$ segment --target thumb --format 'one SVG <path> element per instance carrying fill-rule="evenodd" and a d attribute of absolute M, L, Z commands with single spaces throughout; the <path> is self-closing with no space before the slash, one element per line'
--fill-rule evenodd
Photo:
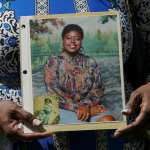
<path fill-rule="evenodd" d="M 143 128 L 146 124 L 147 118 L 145 112 L 143 112 L 141 111 L 140 113 L 135 120 L 136 121 L 134 121 L 126 126 L 126 127 L 116 130 L 114 134 L 114 137 L 128 136 L 130 134 L 134 134 L 134 135 L 136 134 L 141 135 L 139 134 L 145 130 Z"/>
<path fill-rule="evenodd" d="M 43 132 L 39 132 L 25 133 L 21 130 L 18 130 L 16 134 L 17 138 L 27 141 L 30 141 L 35 139 L 47 137 L 52 136 L 52 132 L 48 131 Z"/>
<path fill-rule="evenodd" d="M 126 105 L 124 110 L 122 110 L 122 114 L 125 115 L 130 115 L 137 110 L 137 107 L 138 109 L 141 102 L 141 98 L 139 97 L 140 93 L 138 92 L 136 91 L 138 90 L 136 90 L 132 92 L 129 99 L 128 103 Z"/>

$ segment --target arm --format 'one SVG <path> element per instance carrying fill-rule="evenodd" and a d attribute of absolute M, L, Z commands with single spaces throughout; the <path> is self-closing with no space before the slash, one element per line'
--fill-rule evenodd
<path fill-rule="evenodd" d="M 58 69 L 58 61 L 56 57 L 51 57 L 48 61 L 48 62 L 45 66 L 44 71 L 45 69 L 45 82 L 47 86 L 48 90 L 49 93 L 52 94 L 57 94 L 62 97 L 64 97 L 64 93 L 63 92 L 60 88 L 59 84 Z"/>
<path fill-rule="evenodd" d="M 81 94 L 81 95 L 85 95 L 83 93 L 87 92 L 86 96 L 84 97 L 81 96 L 81 100 L 80 104 L 88 104 L 89 106 L 97 104 L 101 103 L 100 102 L 101 97 L 104 95 L 104 87 L 102 81 L 100 69 L 100 67 L 96 62 L 95 60 L 91 59 L 90 62 L 89 70 L 87 78 L 85 82 L 85 88 Z"/>
<path fill-rule="evenodd" d="M 81 120 L 85 120 L 85 118 L 87 119 L 90 115 L 96 115 L 98 113 L 105 111 L 105 108 L 102 106 L 97 104 L 101 103 L 100 102 L 101 96 L 103 96 L 104 92 L 104 88 L 102 83 L 100 69 L 99 65 L 97 64 L 95 60 L 91 59 L 90 62 L 89 70 L 85 82 L 85 87 L 82 92 L 81 94 L 80 101 L 78 104 L 77 114 L 78 118 L 84 118 Z M 84 117 L 80 117 L 82 113 L 79 113 L 83 111 L 83 109 L 85 113 L 86 112 L 84 116 L 86 117 Z M 84 94 L 84 93 L 87 93 L 85 97 Z"/>
<path fill-rule="evenodd" d="M 55 57 L 51 57 L 48 61 L 48 62 L 45 66 L 45 82 L 47 86 L 48 90 L 48 93 L 51 95 L 55 94 L 59 96 L 60 100 L 59 101 L 60 107 L 66 107 L 66 100 L 67 101 L 65 97 L 66 93 L 61 89 L 59 81 L 59 77 L 58 66 L 59 66 L 58 62 L 59 64 L 58 59 L 60 58 Z M 67 106 L 68 107 L 74 111 L 74 110 L 73 106 Z"/>

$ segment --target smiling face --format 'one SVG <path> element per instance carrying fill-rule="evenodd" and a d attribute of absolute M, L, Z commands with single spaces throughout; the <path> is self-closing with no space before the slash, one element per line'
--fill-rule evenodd
<path fill-rule="evenodd" d="M 77 54 L 79 51 L 81 47 L 82 43 L 82 36 L 80 32 L 76 31 L 71 31 L 67 33 L 66 33 L 63 38 L 63 50 L 68 53 L 71 54 Z"/>

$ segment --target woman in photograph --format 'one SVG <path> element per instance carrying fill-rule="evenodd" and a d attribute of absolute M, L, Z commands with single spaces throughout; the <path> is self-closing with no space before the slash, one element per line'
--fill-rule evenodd
<path fill-rule="evenodd" d="M 101 99 L 104 93 L 104 88 L 102 82 L 100 71 L 100 68 L 95 59 L 85 55 L 82 50 L 83 50 L 82 43 L 84 36 L 83 29 L 78 25 L 74 24 L 70 24 L 65 26 L 62 32 L 62 50 L 60 56 L 53 56 L 49 58 L 48 62 L 45 66 L 45 82 L 48 89 L 48 94 L 51 95 L 57 94 L 59 96 L 60 116 L 60 123 L 77 123 L 86 122 L 86 121 L 90 122 L 97 121 L 95 122 L 104 121 L 111 121 L 115 120 L 111 113 L 101 104 Z"/>

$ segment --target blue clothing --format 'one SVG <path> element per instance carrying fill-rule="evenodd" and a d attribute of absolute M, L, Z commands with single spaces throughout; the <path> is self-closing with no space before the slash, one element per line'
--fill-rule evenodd
<path fill-rule="evenodd" d="M 76 12 L 73 0 L 50 0 L 49 11 L 50 14 L 61 14 L 72 13 L 76 13 Z M 113 7 L 111 3 L 106 0 L 89 0 L 87 1 L 89 6 L 89 11 L 92 12 L 106 11 L 111 8 Z"/>
<path fill-rule="evenodd" d="M 1 75 L 0 73 L 1 80 L 5 84 L 12 88 L 12 84 L 7 80 L 8 78 L 14 81 L 14 75 L 18 75 L 19 75 L 18 64 L 20 63 L 15 63 L 19 60 L 17 59 L 18 53 L 16 53 L 16 48 L 18 49 L 19 42 L 17 29 L 18 29 L 17 23 L 13 22 L 18 21 L 19 16 L 26 15 L 34 15 L 35 9 L 35 0 L 0 0 L 0 15 L 4 16 L 4 13 L 9 14 L 7 13 L 13 10 L 15 12 L 11 12 L 10 20 L 14 19 L 11 23 L 5 22 L 6 31 L 2 26 L 0 26 L 1 31 L 5 31 L 9 32 L 9 34 L 1 36 L 2 33 L 0 33 L 1 56 L 2 54 L 1 61 Z M 70 150 L 84 150 L 82 149 L 91 150 L 96 150 L 96 140 L 97 136 L 95 131 L 85 132 L 75 132 L 65 133 L 69 135 L 70 143 Z M 18 150 L 25 149 L 30 150 L 34 149 L 39 150 L 49 150 L 53 149 L 53 143 L 52 138 L 47 138 L 45 139 L 38 140 L 28 143 L 20 142 L 14 143 L 14 150 Z M 49 12 L 51 14 L 72 13 L 76 12 L 73 4 L 73 0 L 50 0 L 49 7 L 50 7 Z M 112 7 L 110 3 L 104 0 L 88 0 L 89 11 L 93 12 L 100 11 L 105 11 Z M 142 21 L 138 25 L 144 24 L 149 25 L 146 21 L 149 17 L 143 14 L 149 12 L 145 10 L 149 0 L 136 0 L 137 5 L 135 6 L 141 11 L 137 10 L 138 21 Z M 123 150 L 123 141 L 118 139 L 114 139 L 110 136 L 114 131 L 110 131 L 106 133 L 107 135 L 107 139 L 108 149 L 117 150 Z M 124 16 L 122 17 L 123 21 L 123 31 L 128 33 L 130 26 L 128 23 L 129 19 L 124 6 L 124 0 L 120 0 L 123 6 L 120 6 L 121 12 Z M 127 59 L 130 53 L 131 46 L 132 40 L 131 36 L 127 36 L 127 41 L 125 36 L 123 36 L 123 49 L 125 44 L 130 48 L 125 48 L 128 52 L 123 52 L 125 60 Z M 143 145 L 144 142 L 139 144 L 138 140 L 139 146 L 132 141 L 132 148 L 128 145 L 127 149 L 134 149 L 139 150 L 147 149 Z M 6 92 L 3 88 L 0 92 L 1 99 L 6 98 L 10 98 L 10 100 L 14 99 L 14 92 L 11 97 L 9 92 L 8 96 Z M 103 144 L 103 137 L 101 136 L 99 141 Z M 21 99 L 16 96 L 16 100 L 18 101 Z M 149 34 L 143 34 L 144 38 Z M 14 29 L 14 32 L 10 32 L 11 29 Z M 12 22 L 12 28 L 9 28 Z M 15 36 L 11 34 L 15 32 Z M 145 16 L 145 21 L 142 20 Z M 9 147 L 8 144 L 4 143 L 6 145 Z M 63 144 L 59 146 L 63 147 Z M 2 144 L 0 148 L 2 148 Z M 3 42 L 8 41 L 10 42 Z M 20 89 L 20 85 L 19 86 Z"/>
<path fill-rule="evenodd" d="M 81 121 L 77 119 L 77 116 L 75 112 L 69 111 L 64 109 L 60 109 L 60 119 L 59 123 L 61 124 L 74 123 L 81 123 L 79 124 L 88 123 L 85 121 Z M 108 111 L 105 111 L 107 112 L 97 114 L 97 115 L 91 117 L 89 121 L 90 122 L 96 122 L 96 120 L 100 117 L 101 117 L 105 115 L 109 115 L 113 114 Z"/>
<path fill-rule="evenodd" d="M 2 6 L 1 12 L 4 13 L 7 11 L 12 10 L 14 11 L 14 20 L 18 21 L 19 16 L 32 15 L 34 15 L 35 9 L 35 4 L 33 0 L 22 0 L 20 4 L 20 2 L 19 0 L 11 1 L 12 0 L 5 1 L 1 0 L 0 3 Z M 50 0 L 50 5 L 49 13 L 52 14 L 71 13 L 76 13 L 75 8 L 73 4 L 73 0 Z M 84 140 L 85 136 L 87 138 L 89 142 L 87 144 L 87 140 L 86 143 L 87 149 L 92 147 L 93 150 L 96 148 L 96 144 L 95 143 L 96 139 L 94 138 L 93 137 L 93 133 L 95 136 L 95 132 L 82 132 L 80 135 L 80 132 L 76 132 L 78 133 L 70 133 L 70 135 L 71 149 L 75 149 L 75 148 L 74 144 L 78 145 L 77 149 L 75 150 L 83 149 L 83 147 L 82 146 L 85 141 L 80 138 L 77 141 L 77 137 L 81 137 L 81 135 L 85 135 L 83 138 Z M 52 149 L 52 142 L 53 144 L 52 138 L 44 138 L 46 139 L 37 140 L 29 143 L 19 142 L 18 142 L 14 144 L 14 150 L 18 150 L 22 148 L 29 150 L 31 149 L 42 150 L 48 150 Z M 93 1 L 94 0 L 89 0 L 88 3 L 89 7 L 89 11 L 93 12 L 100 11 L 106 11 L 110 8 L 113 6 L 108 2 L 105 0 L 101 1 L 97 0 Z M 14 45 L 11 45 L 11 47 L 17 47 L 17 38 L 19 37 L 15 36 L 17 37 L 12 40 L 16 40 L 15 41 Z M 5 71 L 3 75 L 1 72 L 1 75 L 4 79 L 5 75 Z M 15 72 L 14 75 L 18 75 L 19 69 L 18 72 Z M 17 29 L 16 23 L 15 26 L 12 28 L 16 28 L 15 32 Z M 93 117 L 92 120 L 94 120 L 97 118 Z M 8 85 L 11 87 L 10 82 Z M 17 65 L 17 67 L 15 66 L 15 68 L 19 68 Z M 12 71 L 15 71 L 15 69 L 12 69 Z M 15 63 L 11 63 L 9 64 L 14 64 L 15 65 Z M 6 7 L 6 3 L 8 7 Z M 7 47 L 10 45 L 6 45 Z M 8 77 L 11 78 L 12 76 Z M 13 16 L 12 14 L 11 18 Z M 14 79 L 15 78 L 11 79 L 14 80 Z M 17 36 L 17 31 L 16 34 Z"/>

